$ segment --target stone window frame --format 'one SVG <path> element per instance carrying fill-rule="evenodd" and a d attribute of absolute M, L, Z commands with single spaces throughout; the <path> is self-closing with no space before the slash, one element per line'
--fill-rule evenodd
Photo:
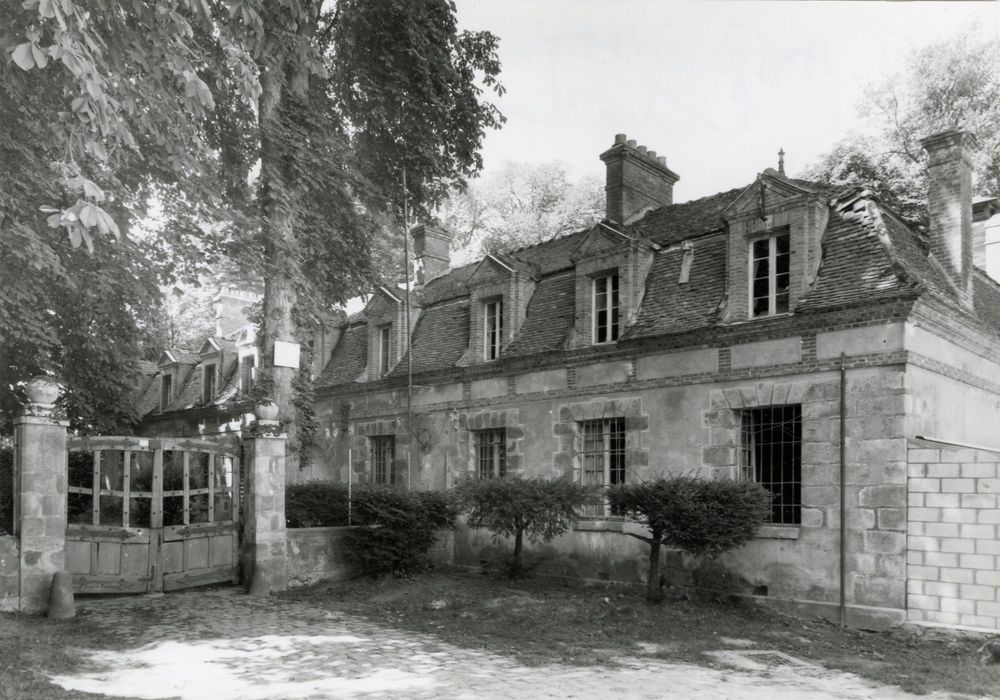
<path fill-rule="evenodd" d="M 524 434 L 524 426 L 521 421 L 519 408 L 469 411 L 460 415 L 459 420 L 457 440 L 461 448 L 460 454 L 466 454 L 465 473 L 478 479 L 479 469 L 477 443 L 475 434 L 480 431 L 503 429 L 505 433 L 505 460 L 506 476 L 524 474 L 523 450 Z"/>
<path fill-rule="evenodd" d="M 369 460 L 371 465 L 370 476 L 372 483 L 381 484 L 392 484 L 396 482 L 396 443 L 395 434 L 368 435 Z M 379 478 L 382 470 L 382 478 Z M 388 455 L 388 460 L 384 458 Z"/>
<path fill-rule="evenodd" d="M 553 426 L 553 433 L 559 445 L 553 455 L 553 478 L 570 475 L 577 484 L 582 482 L 583 475 L 581 455 L 582 443 L 581 424 L 587 421 L 616 418 L 624 418 L 625 438 L 625 480 L 648 477 L 649 451 L 643 434 L 649 431 L 649 415 L 644 410 L 642 397 L 631 396 L 618 398 L 596 398 L 584 401 L 561 404 L 558 410 L 558 419 Z M 608 520 L 606 516 L 583 517 L 584 520 Z"/>
<path fill-rule="evenodd" d="M 370 438 L 389 436 L 394 437 L 394 456 L 391 473 L 394 477 L 393 483 L 403 483 L 406 477 L 406 456 L 410 448 L 410 435 L 401 422 L 395 419 L 384 419 L 364 422 L 356 424 L 351 436 L 351 466 L 353 472 L 369 483 L 374 483 L 374 466 L 370 446 Z"/>
<path fill-rule="evenodd" d="M 506 427 L 478 429 L 471 432 L 475 444 L 477 467 L 477 478 L 484 479 L 503 478 L 507 473 L 506 462 L 507 440 L 507 431 Z"/>
<path fill-rule="evenodd" d="M 791 282 L 792 256 L 793 258 L 791 228 L 788 224 L 750 233 L 746 238 L 747 284 L 747 319 L 752 320 L 768 318 L 790 314 L 792 301 Z M 768 279 L 768 311 L 754 314 L 754 297 L 753 292 L 754 280 L 754 262 L 753 249 L 756 243 L 763 240 L 768 240 L 768 260 L 769 264 Z M 777 274 L 775 262 L 777 257 L 777 242 L 779 238 L 787 238 L 788 257 L 786 274 L 788 278 L 787 285 L 785 289 L 786 303 L 787 308 L 783 311 L 777 311 Z"/>

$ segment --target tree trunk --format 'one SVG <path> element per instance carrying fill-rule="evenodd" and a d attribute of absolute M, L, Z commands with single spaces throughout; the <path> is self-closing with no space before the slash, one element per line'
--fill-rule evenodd
<path fill-rule="evenodd" d="M 274 366 L 274 341 L 300 342 L 294 313 L 298 298 L 295 281 L 298 271 L 298 243 L 296 233 L 296 211 L 300 204 L 294 176 L 289 167 L 294 155 L 288 145 L 289 125 L 285 123 L 288 101 L 295 100 L 304 106 L 308 102 L 309 68 L 288 49 L 286 37 L 288 19 L 279 12 L 264 17 L 266 35 L 260 65 L 261 95 L 259 101 L 259 124 L 261 143 L 261 166 L 262 204 L 266 267 L 262 325 L 258 345 L 261 351 L 262 364 L 269 378 L 269 393 L 279 407 L 279 418 L 287 422 L 285 428 L 290 449 L 286 454 L 286 471 L 291 472 L 299 467 L 298 430 L 293 384 L 299 369 Z M 316 29 L 308 22 L 299 22 L 299 35 L 307 35 Z"/>
<path fill-rule="evenodd" d="M 660 566 L 659 564 L 661 544 L 659 538 L 655 538 L 650 544 L 649 564 L 646 599 L 651 602 L 659 602 L 662 598 L 662 591 L 660 583 Z"/>
<path fill-rule="evenodd" d="M 510 574 L 511 578 L 519 575 L 521 571 L 521 565 L 520 561 L 522 546 L 523 531 L 519 528 L 516 532 Z"/>

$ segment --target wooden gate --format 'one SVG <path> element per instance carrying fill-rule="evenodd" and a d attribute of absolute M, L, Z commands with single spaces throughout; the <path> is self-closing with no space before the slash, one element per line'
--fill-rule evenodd
<path fill-rule="evenodd" d="M 239 517 L 239 457 L 234 447 L 225 447 L 216 441 L 166 438 L 95 437 L 68 440 L 68 520 L 66 542 L 67 569 L 73 575 L 74 591 L 84 593 L 156 592 L 214 583 L 238 581 Z"/>

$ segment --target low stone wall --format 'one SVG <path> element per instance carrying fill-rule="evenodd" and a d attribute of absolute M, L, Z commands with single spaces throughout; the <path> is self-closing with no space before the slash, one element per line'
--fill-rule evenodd
<path fill-rule="evenodd" d="M 939 443 L 912 440 L 908 450 L 909 473 L 908 594 L 908 619 L 914 622 L 976 627 L 1000 631 L 1000 458 L 1000 453 L 986 450 L 950 448 Z"/>
<path fill-rule="evenodd" d="M 306 586 L 324 580 L 338 581 L 359 576 L 358 567 L 347 559 L 344 540 L 351 527 L 318 527 L 310 528 L 286 529 L 286 538 L 288 587 Z"/>
<path fill-rule="evenodd" d="M 0 536 L 0 611 L 15 611 L 19 609 L 20 566 L 19 541 L 16 536 Z"/>

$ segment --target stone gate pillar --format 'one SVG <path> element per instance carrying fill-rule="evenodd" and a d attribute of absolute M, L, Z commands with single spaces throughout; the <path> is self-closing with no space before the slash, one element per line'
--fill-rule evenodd
<path fill-rule="evenodd" d="M 286 559 L 285 506 L 285 451 L 286 435 L 280 432 L 276 404 L 266 403 L 256 407 L 257 422 L 249 429 L 249 436 L 245 441 L 245 503 L 243 525 L 242 566 L 244 582 L 252 595 L 263 595 L 285 588 L 287 576 Z"/>
<path fill-rule="evenodd" d="M 59 395 L 59 386 L 47 377 L 35 377 L 28 383 L 26 390 L 29 400 L 21 415 L 15 419 L 15 524 L 20 540 L 20 611 L 34 613 L 46 611 L 53 574 L 65 568 L 65 543 L 67 520 L 67 456 L 66 443 L 68 422 L 61 420 L 53 404 Z"/>

